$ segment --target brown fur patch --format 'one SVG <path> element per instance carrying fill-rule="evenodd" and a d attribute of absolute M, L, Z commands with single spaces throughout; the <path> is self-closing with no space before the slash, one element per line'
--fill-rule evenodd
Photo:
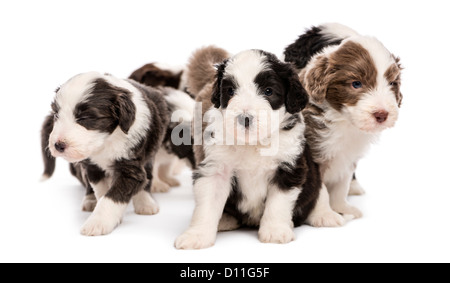
<path fill-rule="evenodd" d="M 213 81 L 205 86 L 198 94 L 196 98 L 196 102 L 202 102 L 202 117 L 194 117 L 194 121 L 202 121 L 202 130 L 194 129 L 194 133 L 201 133 L 201 137 L 197 137 L 197 139 L 201 139 L 202 145 L 194 145 L 193 148 L 195 157 L 196 165 L 197 166 L 204 160 L 205 156 L 203 146 L 204 143 L 203 138 L 203 134 L 208 124 L 202 120 L 205 114 L 213 105 L 211 99 L 213 88 Z"/>
<path fill-rule="evenodd" d="M 401 72 L 402 68 L 399 62 L 400 60 L 399 58 L 395 58 L 396 63 L 391 65 L 386 71 L 384 75 L 386 79 L 391 85 L 391 89 L 395 95 L 399 106 L 400 107 L 402 102 L 403 96 L 401 92 L 400 93 L 401 79 Z"/>
<path fill-rule="evenodd" d="M 324 55 L 317 58 L 314 67 L 306 73 L 299 74 L 306 76 L 303 80 L 312 98 L 317 102 L 322 102 L 325 98 L 333 108 L 340 110 L 345 105 L 356 105 L 362 94 L 366 93 L 375 88 L 377 76 L 377 72 L 374 61 L 367 50 L 359 44 L 351 41 L 349 41 L 340 46 L 338 50 L 327 57 Z M 352 83 L 359 80 L 362 84 L 362 88 L 356 89 L 352 87 Z"/>
<path fill-rule="evenodd" d="M 331 54 L 329 60 L 331 77 L 326 97 L 327 100 L 333 108 L 339 110 L 345 105 L 354 106 L 359 100 L 361 95 L 375 89 L 377 81 L 377 70 L 374 62 L 368 51 L 363 47 L 360 44 L 349 41 L 339 48 L 335 53 Z M 352 87 L 352 82 L 356 81 L 360 81 L 362 84 L 362 88 L 356 89 Z"/>
<path fill-rule="evenodd" d="M 206 85 L 214 80 L 216 73 L 215 64 L 222 63 L 226 59 L 230 57 L 229 53 L 223 49 L 213 46 L 208 46 L 195 51 L 191 57 L 187 66 L 188 74 L 188 91 L 195 96 L 201 92 L 205 85 Z"/>
<path fill-rule="evenodd" d="M 181 81 L 182 72 L 176 74 L 171 72 L 167 70 L 159 69 L 161 68 L 156 67 L 154 63 L 150 63 L 152 64 L 147 64 L 136 70 L 131 74 L 129 78 L 134 80 L 145 85 L 154 87 L 163 86 L 174 87 L 172 88 L 178 89 Z"/>

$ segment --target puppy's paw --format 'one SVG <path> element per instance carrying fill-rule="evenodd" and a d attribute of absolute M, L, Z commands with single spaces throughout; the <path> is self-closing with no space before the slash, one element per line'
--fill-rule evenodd
<path fill-rule="evenodd" d="M 106 217 L 100 217 L 93 214 L 88 219 L 82 227 L 81 230 L 81 234 L 87 236 L 98 236 L 110 234 L 114 229 L 116 226 L 120 224 L 120 220 L 116 221 L 113 219 L 109 219 Z"/>
<path fill-rule="evenodd" d="M 349 195 L 354 196 L 364 195 L 366 193 L 364 189 L 362 187 L 357 180 L 352 180 L 351 184 L 350 185 Z"/>
<path fill-rule="evenodd" d="M 136 206 L 135 204 L 135 213 L 139 215 L 154 215 L 159 213 L 159 206 L 156 204 L 152 205 L 148 205 Z"/>
<path fill-rule="evenodd" d="M 87 195 L 83 198 L 82 205 L 82 211 L 89 212 L 93 212 L 96 206 L 97 202 L 97 200 L 94 194 L 89 194 L 91 195 Z"/>
<path fill-rule="evenodd" d="M 189 229 L 177 238 L 175 242 L 175 248 L 180 249 L 188 250 L 197 249 L 203 249 L 208 248 L 214 245 L 215 241 L 216 235 L 215 233 L 209 233 L 201 230 L 195 229 Z"/>
<path fill-rule="evenodd" d="M 343 226 L 346 222 L 345 218 L 339 214 L 331 210 L 327 211 L 311 214 L 306 221 L 307 224 L 314 227 L 339 227 Z"/>
<path fill-rule="evenodd" d="M 135 211 L 136 214 L 141 215 L 153 215 L 158 213 L 159 211 L 159 207 L 158 205 L 151 196 L 149 192 L 143 191 L 138 192 L 133 198 L 133 203 Z"/>
<path fill-rule="evenodd" d="M 288 225 L 262 225 L 259 230 L 258 232 L 259 240 L 264 243 L 268 243 L 285 244 L 295 240 L 295 235 L 292 227 Z"/>
<path fill-rule="evenodd" d="M 361 218 L 363 217 L 363 213 L 357 208 L 347 204 L 346 205 L 338 206 L 337 207 L 333 206 L 332 209 L 337 212 L 343 215 L 346 215 L 346 217 L 353 216 L 355 220 L 356 219 Z"/>
<path fill-rule="evenodd" d="M 151 188 L 151 192 L 154 193 L 165 193 L 169 191 L 170 189 L 170 188 L 169 184 L 166 183 L 159 180 L 153 180 Z"/>

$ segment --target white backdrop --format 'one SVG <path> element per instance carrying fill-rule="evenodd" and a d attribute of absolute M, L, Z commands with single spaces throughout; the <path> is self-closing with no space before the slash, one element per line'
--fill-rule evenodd
<path fill-rule="evenodd" d="M 450 97 L 449 88 L 448 28 L 450 23 L 446 1 L 262 1 L 172 1 L 52 1 L 4 1 L 0 3 L 1 156 L 0 215 L 0 262 L 323 262 L 349 262 L 450 261 L 450 188 L 448 184 L 449 152 L 448 118 Z M 125 77 L 145 63 L 155 61 L 178 65 L 185 63 L 194 49 L 213 43 L 234 53 L 251 48 L 265 49 L 278 55 L 307 28 L 325 22 L 341 22 L 362 33 L 376 36 L 395 54 L 401 57 L 404 69 L 402 90 L 404 98 L 400 119 L 395 128 L 387 131 L 360 164 L 357 174 L 368 193 L 361 197 L 351 197 L 350 202 L 365 212 L 365 217 L 335 229 L 304 227 L 296 228 L 296 241 L 285 246 L 259 243 L 256 230 L 242 230 L 219 234 L 215 247 L 200 251 L 178 251 L 173 246 L 174 239 L 188 226 L 194 204 L 189 170 L 181 175 L 182 187 L 173 189 L 169 194 L 156 194 L 155 198 L 160 204 L 161 212 L 154 216 L 136 216 L 130 207 L 121 225 L 110 235 L 94 238 L 80 236 L 79 229 L 89 214 L 81 211 L 80 206 L 84 191 L 76 180 L 70 176 L 66 162 L 59 159 L 55 177 L 44 183 L 38 182 L 43 169 L 40 152 L 40 126 L 49 111 L 55 88 L 72 76 L 81 72 L 95 70 Z"/>

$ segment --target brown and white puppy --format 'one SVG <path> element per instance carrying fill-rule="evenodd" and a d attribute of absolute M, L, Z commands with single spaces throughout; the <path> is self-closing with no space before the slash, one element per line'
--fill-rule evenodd
<path fill-rule="evenodd" d="M 93 212 L 80 230 L 83 235 L 93 236 L 109 234 L 121 221 L 124 211 L 132 198 L 136 213 L 150 215 L 159 212 L 159 207 L 149 194 L 152 181 L 153 160 L 165 136 L 169 122 L 169 108 L 162 91 L 140 85 L 133 81 L 119 79 L 109 75 L 104 75 L 94 72 L 74 76 L 58 89 L 52 106 L 53 114 L 53 121 L 46 119 L 43 132 L 43 140 L 48 139 L 48 150 L 54 158 L 61 157 L 71 163 L 72 173 L 85 185 L 92 188 L 98 201 Z M 46 170 L 47 177 L 51 176 L 52 170 Z M 51 132 L 48 137 L 44 135 L 50 128 Z"/>
<path fill-rule="evenodd" d="M 383 44 L 374 37 L 363 36 L 345 26 L 338 24 L 326 24 L 321 26 L 311 28 L 294 43 L 287 47 L 284 54 L 286 62 L 293 62 L 298 70 L 300 80 L 311 97 L 310 104 L 304 112 L 306 124 L 306 136 L 311 146 L 315 161 L 320 164 L 323 180 L 328 189 L 332 209 L 340 213 L 353 216 L 357 218 L 363 216 L 360 210 L 348 204 L 347 199 L 350 189 L 353 194 L 364 193 L 354 177 L 354 171 L 357 163 L 373 142 L 377 140 L 382 131 L 395 125 L 398 118 L 402 97 L 400 90 L 402 68 L 399 63 L 399 58 L 390 53 Z"/>
<path fill-rule="evenodd" d="M 261 242 L 280 243 L 287 243 L 295 239 L 293 228 L 307 222 L 317 201 L 322 184 L 318 165 L 314 163 L 303 133 L 305 126 L 300 111 L 307 105 L 308 96 L 298 80 L 297 74 L 291 65 L 280 61 L 272 54 L 259 50 L 248 50 L 226 59 L 214 68 L 213 64 L 228 53 L 220 49 L 209 47 L 196 52 L 189 66 L 188 73 L 190 89 L 202 100 L 209 98 L 202 107 L 208 107 L 203 121 L 207 121 L 207 127 L 203 129 L 202 159 L 193 174 L 196 205 L 190 227 L 176 240 L 175 245 L 177 249 L 198 249 L 213 246 L 218 231 L 237 229 L 241 226 L 259 227 L 259 238 Z"/>

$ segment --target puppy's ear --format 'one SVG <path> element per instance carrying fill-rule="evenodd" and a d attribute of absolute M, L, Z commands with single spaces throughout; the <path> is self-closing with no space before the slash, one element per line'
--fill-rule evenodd
<path fill-rule="evenodd" d="M 41 134 L 41 146 L 42 154 L 44 165 L 44 170 L 42 178 L 44 180 L 49 178 L 53 175 L 55 168 L 56 164 L 56 160 L 51 154 L 49 148 L 49 138 L 54 126 L 54 119 L 53 115 L 48 115 L 45 120 L 42 127 Z"/>
<path fill-rule="evenodd" d="M 135 120 L 136 111 L 136 107 L 134 104 L 131 99 L 131 94 L 129 93 L 124 93 L 120 95 L 119 94 L 117 101 L 117 113 L 120 129 L 126 134 L 128 134 L 128 132 Z"/>
<path fill-rule="evenodd" d="M 307 93 L 300 82 L 297 74 L 292 68 L 288 73 L 288 89 L 287 94 L 285 100 L 286 109 L 288 113 L 294 114 L 299 112 L 304 109 L 309 101 L 309 98 Z"/>
<path fill-rule="evenodd" d="M 219 64 L 215 65 L 216 71 L 216 76 L 212 92 L 211 101 L 213 104 L 215 108 L 220 108 L 221 104 L 221 91 L 222 81 L 224 74 L 227 62 L 227 60 L 225 60 L 225 61 Z"/>
<path fill-rule="evenodd" d="M 300 77 L 301 82 L 302 81 L 303 85 L 310 96 L 314 102 L 321 103 L 325 100 L 329 83 L 331 78 L 331 75 L 328 69 L 329 63 L 328 58 L 324 56 L 316 58 L 312 67 L 305 72 L 301 72 Z"/>
<path fill-rule="evenodd" d="M 403 95 L 399 89 L 398 90 L 396 94 L 396 98 L 398 105 L 399 109 L 401 107 L 403 99 Z M 396 63 L 400 71 L 404 69 L 400 62 L 400 58 L 394 56 Z M 400 88 L 401 84 L 400 85 L 401 78 L 401 74 L 398 79 L 399 79 L 399 83 L 398 88 Z"/>

